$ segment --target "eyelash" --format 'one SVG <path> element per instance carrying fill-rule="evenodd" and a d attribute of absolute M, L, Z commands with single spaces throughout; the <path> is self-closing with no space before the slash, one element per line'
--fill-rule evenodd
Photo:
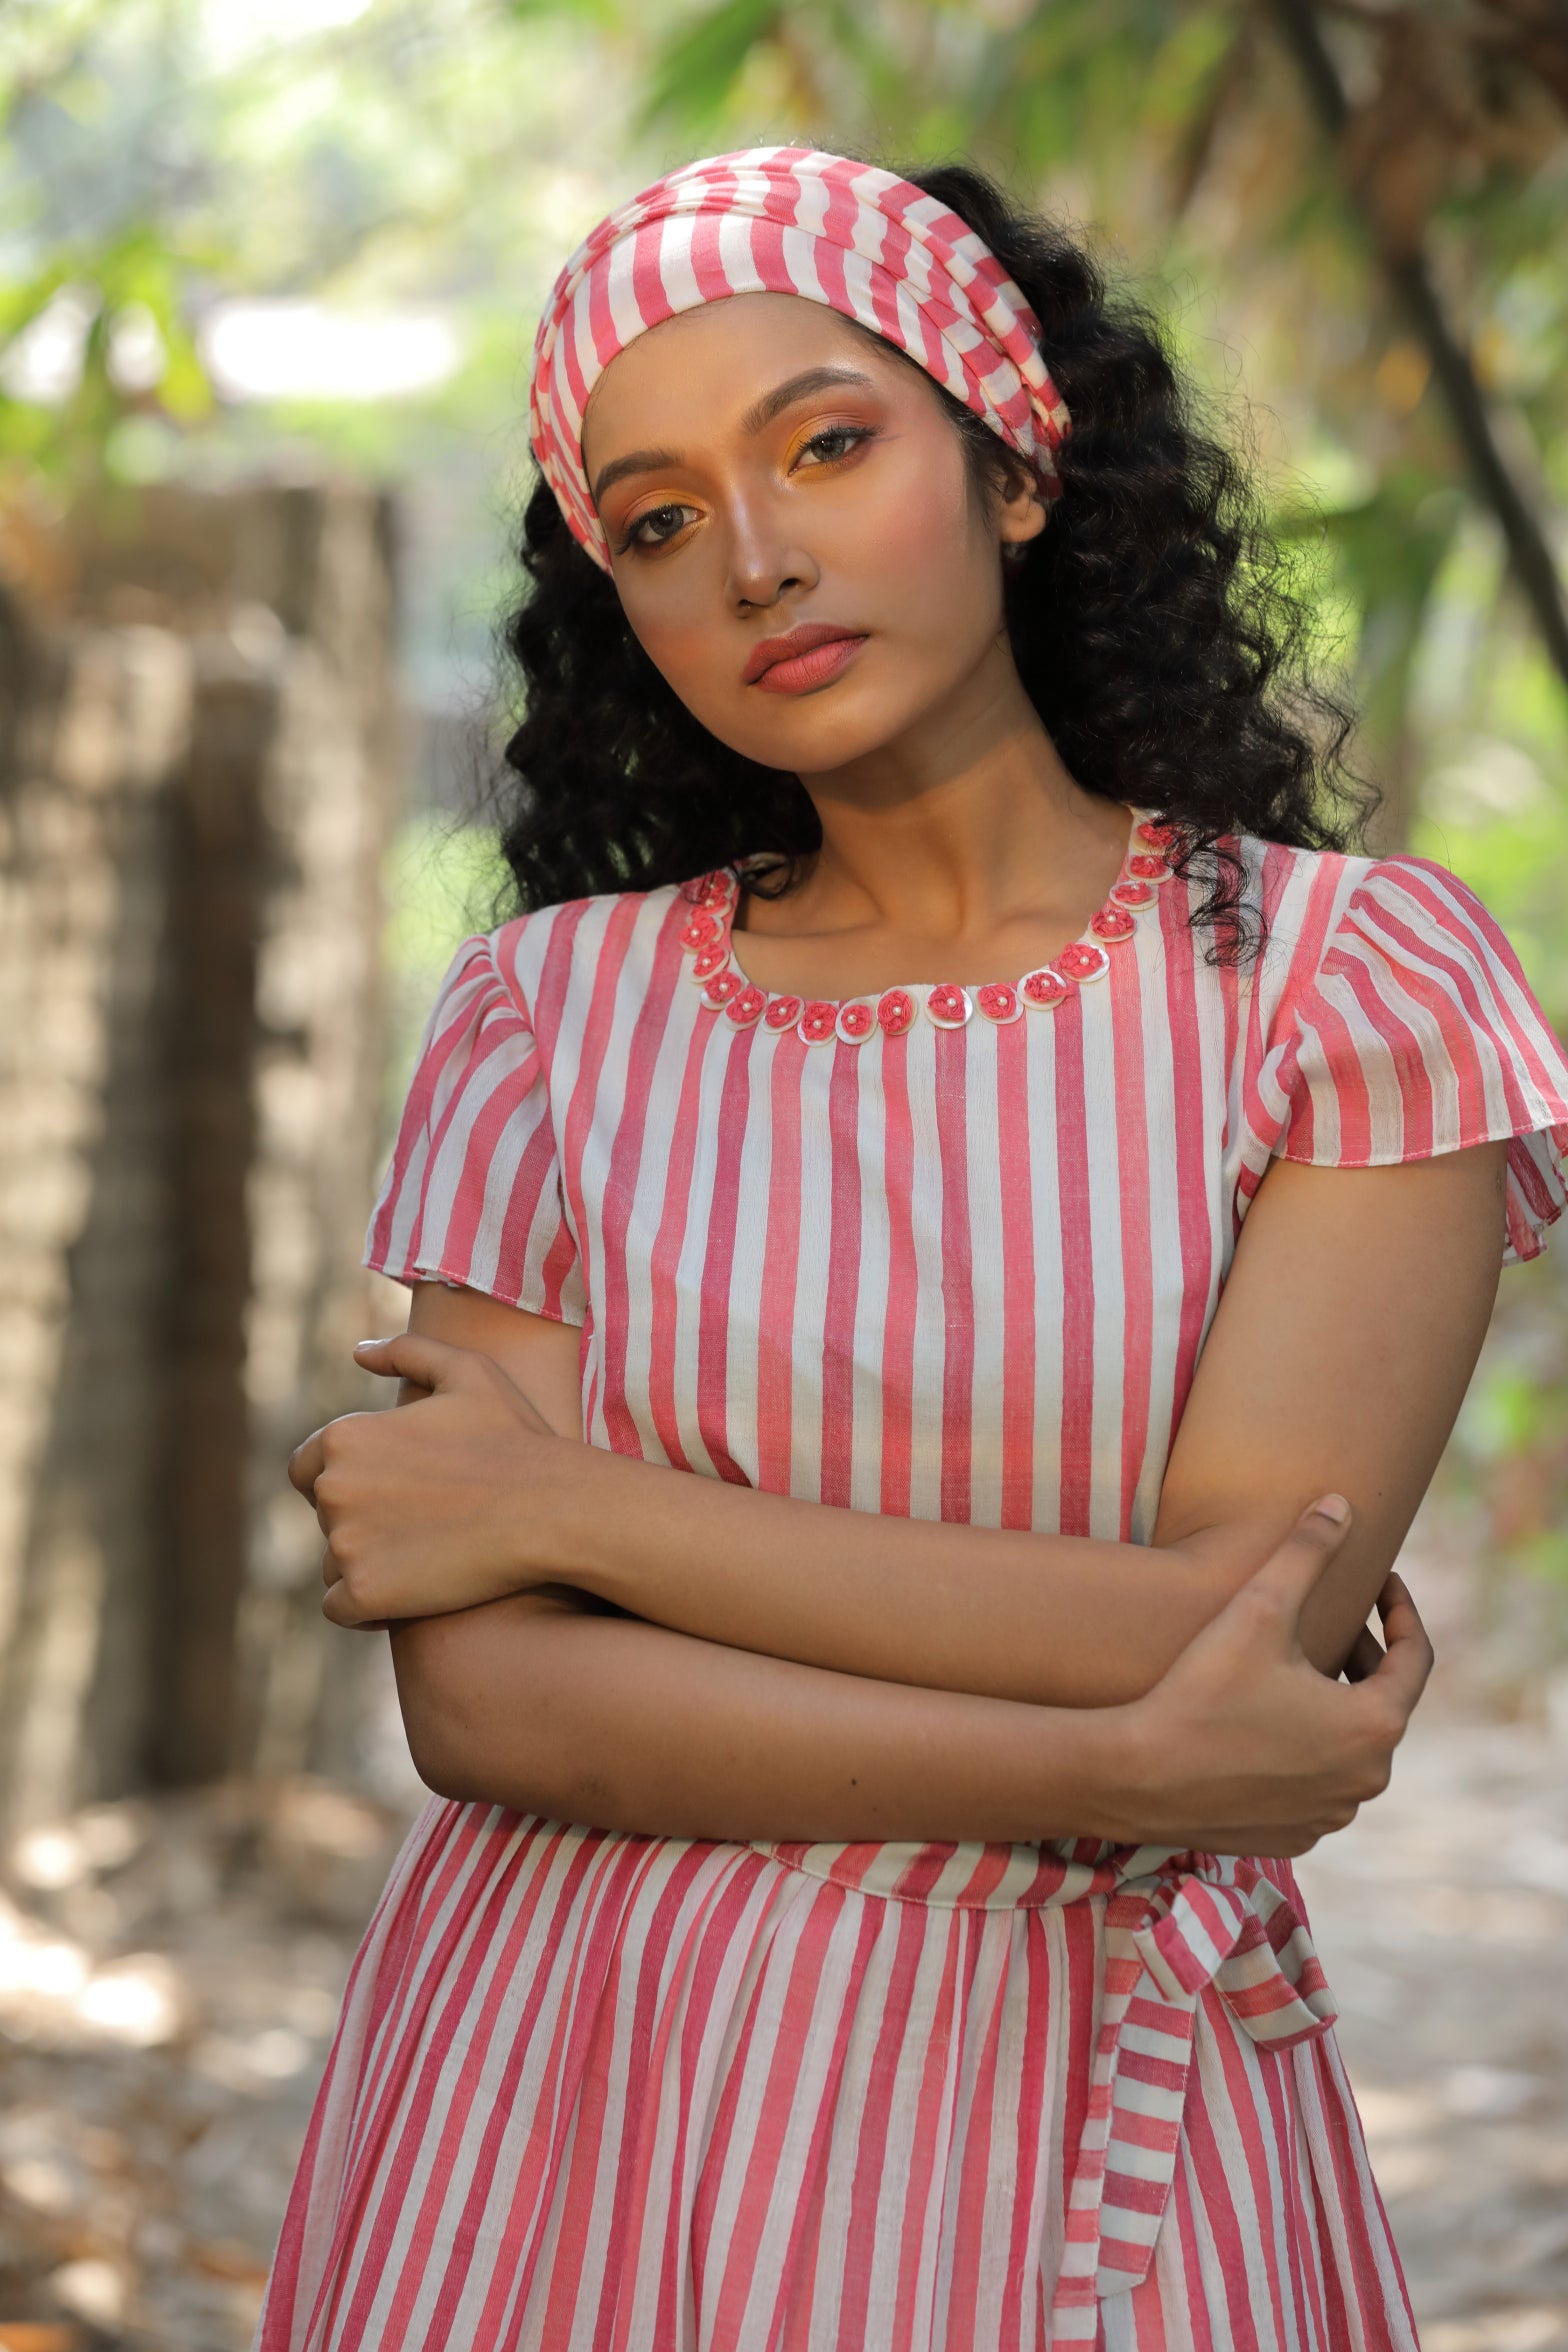
<path fill-rule="evenodd" d="M 644 526 L 659 516 L 685 511 L 681 502 L 667 502 L 660 506 L 644 512 L 616 545 L 616 553 L 655 552 L 679 535 L 673 531 L 663 539 L 645 540 L 637 536 Z M 819 429 L 802 446 L 802 452 L 813 449 L 822 441 L 847 440 L 854 446 L 876 437 L 876 428 L 854 425 L 845 425 Z M 829 459 L 828 464 L 843 461 Z"/>

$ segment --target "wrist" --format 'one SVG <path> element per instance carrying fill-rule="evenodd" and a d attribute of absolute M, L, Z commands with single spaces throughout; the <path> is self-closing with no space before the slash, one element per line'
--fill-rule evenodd
<path fill-rule="evenodd" d="M 608 1539 L 619 1503 L 618 1472 L 637 1466 L 602 1448 L 567 1438 L 550 1438 L 547 1476 L 528 1480 L 521 1501 L 528 1553 L 535 1572 L 572 1584 L 622 1606 L 628 1605 L 622 1592 L 613 1588 L 623 1548 Z"/>
<path fill-rule="evenodd" d="M 476 1599 L 493 1600 L 534 1589 L 544 1581 L 565 1579 L 572 1572 L 568 1560 L 576 1548 L 578 1461 L 589 1449 L 575 1441 L 526 1427 L 512 1432 L 474 1471 L 474 1483 L 484 1494 L 482 1545 L 494 1588 Z"/>
<path fill-rule="evenodd" d="M 1143 1843 L 1150 1814 L 1149 1793 L 1154 1783 L 1154 1765 L 1144 1704 L 1141 1700 L 1096 1707 L 1038 1710 L 1046 1736 L 1045 1786 L 1053 1813 L 1066 1814 L 1063 1827 L 1048 1834 L 1102 1838 L 1119 1843 Z"/>

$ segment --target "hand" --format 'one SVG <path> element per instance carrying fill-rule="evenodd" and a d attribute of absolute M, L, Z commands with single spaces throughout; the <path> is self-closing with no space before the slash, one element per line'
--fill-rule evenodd
<path fill-rule="evenodd" d="M 1366 1632 L 1351 1653 L 1349 1682 L 1330 1679 L 1306 1658 L 1297 1631 L 1302 1605 L 1347 1532 L 1313 1505 L 1263 1564 L 1179 1656 L 1147 1696 L 1127 1709 L 1131 1769 L 1118 1838 L 1212 1852 L 1291 1856 L 1305 1852 L 1324 1835 L 1349 1823 L 1362 1803 L 1388 1786 L 1391 1759 L 1431 1671 L 1433 1651 L 1403 1580 L 1390 1573 L 1377 1604 L 1387 1648 Z"/>
<path fill-rule="evenodd" d="M 585 1449 L 553 1432 L 521 1391 L 487 1355 L 407 1332 L 389 1340 L 362 1342 L 353 1352 L 366 1369 L 403 1381 L 405 1405 L 400 1410 L 350 1414 L 328 1423 L 296 1448 L 289 1461 L 289 1480 L 314 1507 L 327 1541 L 323 1558 L 324 1614 L 337 1625 L 367 1629 L 399 1619 L 458 1611 L 528 1588 L 556 1571 L 549 1534 Z"/>

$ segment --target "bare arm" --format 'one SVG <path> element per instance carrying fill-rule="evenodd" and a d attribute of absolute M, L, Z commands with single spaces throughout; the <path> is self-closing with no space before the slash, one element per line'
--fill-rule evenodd
<path fill-rule="evenodd" d="M 491 1546 L 534 1553 L 530 1582 L 547 1573 L 622 1611 L 739 1651 L 923 1688 L 1073 1707 L 1117 1705 L 1146 1693 L 1320 1491 L 1336 1487 L 1355 1504 L 1354 1528 L 1303 1611 L 1302 1644 L 1325 1673 L 1339 1670 L 1397 1553 L 1451 1427 L 1483 1337 L 1501 1263 L 1502 1144 L 1363 1172 L 1275 1164 L 1251 1207 L 1173 1449 L 1150 1546 L 887 1518 L 752 1491 L 581 1447 L 494 1444 L 465 1477 L 492 1498 Z M 416 1296 L 413 1328 L 489 1355 L 535 1399 L 555 1379 L 554 1426 L 576 1430 L 576 1338 L 476 1295 L 423 1287 Z M 419 1510 L 391 1495 L 392 1463 L 377 1468 L 388 1517 L 412 1527 Z M 385 1564 L 386 1540 L 371 1563 L 371 1586 Z"/>
<path fill-rule="evenodd" d="M 1389 1652 L 1354 1689 L 1321 1676 L 1294 1639 L 1299 1609 L 1339 1539 L 1326 1520 L 1310 1513 L 1183 1654 L 1151 1697 L 1127 1708 L 1061 1709 L 901 1687 L 735 1651 L 636 1621 L 590 1622 L 575 1597 L 534 1592 L 392 1628 L 393 1651 L 412 1752 L 423 1778 L 439 1793 L 626 1832 L 735 1839 L 1036 1839 L 1083 1836 L 1217 1852 L 1300 1854 L 1387 1784 L 1390 1758 L 1431 1667 L 1430 1647 L 1398 1582 L 1383 1607 Z"/>
<path fill-rule="evenodd" d="M 400 1698 L 415 1764 L 428 1785 L 451 1797 L 499 1802 L 548 1817 L 661 1835 L 781 1839 L 982 1838 L 1006 1841 L 1111 1834 L 1116 1731 L 1107 1713 L 1086 1717 L 965 1695 L 914 1690 L 722 1647 L 635 1620 L 593 1616 L 564 1596 L 525 1593 L 466 1612 L 396 1624 L 390 1630 Z"/>
<path fill-rule="evenodd" d="M 402 1710 L 415 1764 L 430 1787 L 455 1798 L 498 1802 L 548 1817 L 652 1834 L 739 1838 L 1033 1840 L 1059 1836 L 1127 1834 L 1110 1792 L 1135 1771 L 1134 1750 L 1120 1719 L 1048 1716 L 1044 1710 L 960 1694 L 919 1692 L 732 1649 L 636 1620 L 593 1596 L 557 1583 L 466 1611 L 394 1623 L 389 1630 Z M 476 1293 L 423 1284 L 415 1295 L 410 1325 L 480 1349 L 499 1338 L 504 1359 L 550 1426 L 564 1437 L 581 1432 L 577 1330 L 504 1308 Z"/>

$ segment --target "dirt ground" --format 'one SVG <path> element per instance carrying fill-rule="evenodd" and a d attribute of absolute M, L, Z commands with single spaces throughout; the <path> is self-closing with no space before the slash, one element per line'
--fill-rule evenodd
<path fill-rule="evenodd" d="M 0 1895 L 0 2348 L 22 2352 L 243 2352 L 346 1968 L 406 1816 L 407 1789 L 378 1806 L 319 1782 L 98 1809 L 21 1842 Z M 1300 1864 L 1320 1951 L 1342 2008 L 1341 2034 L 1430 2352 L 1568 2352 L 1568 1724 L 1488 1722 L 1434 1689 L 1401 1748 L 1389 1793 Z"/>
<path fill-rule="evenodd" d="M 1428 1711 L 1408 1732 L 1390 1789 L 1343 1834 L 1325 1841 L 1298 1865 L 1319 1951 L 1342 2011 L 1339 2032 L 1417 2310 L 1424 2352 L 1568 2352 L 1568 1798 L 1568 1737 L 1539 1726 L 1489 1724 Z"/>

